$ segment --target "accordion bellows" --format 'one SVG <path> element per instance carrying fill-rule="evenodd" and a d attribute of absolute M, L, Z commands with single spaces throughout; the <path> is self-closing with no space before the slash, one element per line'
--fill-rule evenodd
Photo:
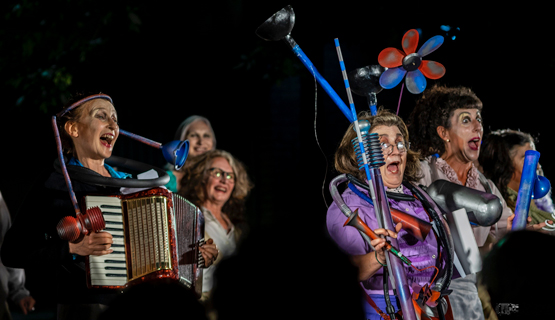
<path fill-rule="evenodd" d="M 112 254 L 100 256 L 89 256 L 87 260 L 87 280 L 89 288 L 106 288 L 121 289 L 136 283 L 164 278 L 177 281 L 192 289 L 200 296 L 202 292 L 202 272 L 203 262 L 198 247 L 204 243 L 204 217 L 200 209 L 182 197 L 162 188 L 155 188 L 131 194 L 114 196 L 102 196 L 90 195 L 85 197 L 85 209 L 98 206 L 102 212 L 106 225 L 105 232 L 109 232 L 113 235 Z"/>

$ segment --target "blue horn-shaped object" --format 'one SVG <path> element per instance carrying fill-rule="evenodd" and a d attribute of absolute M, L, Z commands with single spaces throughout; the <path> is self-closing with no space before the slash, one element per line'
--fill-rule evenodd
<path fill-rule="evenodd" d="M 176 170 L 178 170 L 183 167 L 188 156 L 189 148 L 189 140 L 182 141 L 178 140 L 174 140 L 168 143 L 167 143 L 160 148 L 162 150 L 164 157 L 169 163 L 173 164 Z"/>
<path fill-rule="evenodd" d="M 174 140 L 170 142 L 163 145 L 160 143 L 129 132 L 124 130 L 120 130 L 120 134 L 136 140 L 143 143 L 161 150 L 165 159 L 174 166 L 175 170 L 179 170 L 184 165 L 188 155 L 189 149 L 189 141 L 187 140 L 182 141 L 178 140 Z"/>

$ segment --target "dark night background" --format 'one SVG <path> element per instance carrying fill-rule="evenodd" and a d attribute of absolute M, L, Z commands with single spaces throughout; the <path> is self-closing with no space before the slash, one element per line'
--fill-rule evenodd
<path fill-rule="evenodd" d="M 112 96 L 123 129 L 162 143 L 172 140 L 179 123 L 190 115 L 199 114 L 211 119 L 219 148 L 229 151 L 244 162 L 255 185 L 247 204 L 247 219 L 252 229 L 274 224 L 278 221 L 290 221 L 289 230 L 282 231 L 283 237 L 299 237 L 305 245 L 318 246 L 309 240 L 313 230 L 324 231 L 326 206 L 331 203 L 327 183 L 336 175 L 332 169 L 334 151 L 349 123 L 320 85 L 315 92 L 315 80 L 284 42 L 265 42 L 255 35 L 256 28 L 278 10 L 290 3 L 296 12 L 296 24 L 291 34 L 319 71 L 347 104 L 347 100 L 333 39 L 339 39 L 347 71 L 376 63 L 379 52 L 386 47 L 401 48 L 401 38 L 408 29 L 417 28 L 421 31 L 419 47 L 429 38 L 438 34 L 445 35 L 445 44 L 425 58 L 443 63 L 447 71 L 443 78 L 427 82 L 471 87 L 483 101 L 484 132 L 504 128 L 520 129 L 539 137 L 540 161 L 548 178 L 554 176 L 550 108 L 554 62 L 547 21 L 539 15 L 543 8 L 502 7 L 487 9 L 469 4 L 428 5 L 421 3 L 354 1 L 323 2 L 299 1 L 230 1 L 169 3 L 141 1 L 3 1 L 0 7 L 0 72 L 2 96 L 0 119 L 4 146 L 1 156 L 0 188 L 13 216 L 33 196 L 26 193 L 31 184 L 51 170 L 56 151 L 50 120 L 72 92 L 103 92 Z M 114 154 L 162 167 L 165 162 L 157 150 L 120 135 Z M 378 94 L 378 104 L 396 111 L 401 85 Z M 401 99 L 400 115 L 406 119 L 416 98 L 405 89 Z M 354 96 L 357 111 L 365 109 L 366 98 Z M 442 24 L 461 29 L 448 35 L 439 28 Z"/>

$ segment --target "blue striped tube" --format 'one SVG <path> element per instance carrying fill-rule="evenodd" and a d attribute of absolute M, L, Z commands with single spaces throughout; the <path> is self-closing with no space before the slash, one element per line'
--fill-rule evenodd
<path fill-rule="evenodd" d="M 342 74 L 345 86 L 347 92 L 348 100 L 350 106 L 352 117 L 355 121 L 357 118 L 351 91 L 346 70 L 345 71 L 345 66 L 340 47 L 338 39 L 334 39 L 334 40 L 340 64 Z"/>

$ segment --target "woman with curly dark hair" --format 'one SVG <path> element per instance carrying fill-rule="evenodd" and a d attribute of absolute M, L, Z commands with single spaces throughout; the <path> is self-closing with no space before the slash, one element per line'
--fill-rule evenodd
<path fill-rule="evenodd" d="M 481 101 L 471 89 L 464 87 L 450 87 L 435 85 L 423 93 L 409 117 L 408 124 L 409 132 L 412 138 L 412 147 L 421 154 L 421 167 L 423 178 L 418 182 L 426 187 L 439 178 L 477 190 L 492 193 L 501 199 L 503 206 L 503 213 L 497 224 L 491 227 L 472 226 L 476 243 L 483 250 L 487 251 L 492 243 L 506 232 L 507 220 L 513 213 L 507 206 L 496 186 L 476 169 L 473 163 L 478 159 L 480 152 L 480 146 L 483 135 L 482 118 L 481 113 L 483 106 Z M 450 288 L 454 292 L 449 296 L 455 318 L 466 319 L 484 319 L 484 314 L 477 287 L 476 274 L 472 274 L 452 280 Z M 474 239 L 464 239 L 470 242 Z"/>
<path fill-rule="evenodd" d="M 502 130 L 493 131 L 484 138 L 480 154 L 478 159 L 483 172 L 485 176 L 493 181 L 499 189 L 508 206 L 514 211 L 516 205 L 524 161 L 525 152 L 529 150 L 535 150 L 535 139 L 529 134 L 524 132 L 507 129 Z M 537 201 L 542 199 L 536 199 L 530 203 L 529 214 L 533 224 L 537 224 L 554 220 L 553 219 L 552 213 L 542 210 L 536 204 Z M 555 226 L 549 224 L 541 228 L 548 231 L 555 231 Z M 550 200 L 550 193 L 544 200 Z M 538 163 L 538 171 L 542 170 Z"/>
<path fill-rule="evenodd" d="M 181 181 L 181 188 L 178 193 L 200 208 L 204 215 L 205 221 L 205 240 L 212 239 L 219 250 L 218 258 L 214 261 L 214 265 L 203 271 L 203 292 L 201 300 L 206 306 L 209 319 L 213 318 L 214 314 L 211 304 L 211 294 L 213 286 L 213 279 L 215 267 L 221 260 L 235 254 L 241 233 L 237 226 L 243 219 L 246 198 L 253 186 L 242 163 L 228 152 L 217 149 L 205 153 L 197 157 L 186 167 L 184 175 Z"/>
<path fill-rule="evenodd" d="M 436 85 L 423 93 L 409 117 L 408 128 L 412 138 L 412 147 L 421 154 L 421 166 L 423 177 L 419 182 L 427 187 L 435 180 L 442 179 L 475 189 L 492 193 L 502 198 L 501 194 L 493 182 L 488 180 L 475 167 L 474 162 L 478 160 L 483 133 L 481 112 L 483 107 L 481 101 L 471 89 L 464 87 L 449 87 Z M 475 227 L 474 232 L 478 246 L 483 246 L 490 231 L 490 227 Z M 502 201 L 504 206 L 503 217 L 498 221 L 497 231 L 504 231 L 506 227 L 506 219 L 513 213 L 506 207 L 506 203 Z M 495 229 L 491 234 L 495 237 Z"/>

